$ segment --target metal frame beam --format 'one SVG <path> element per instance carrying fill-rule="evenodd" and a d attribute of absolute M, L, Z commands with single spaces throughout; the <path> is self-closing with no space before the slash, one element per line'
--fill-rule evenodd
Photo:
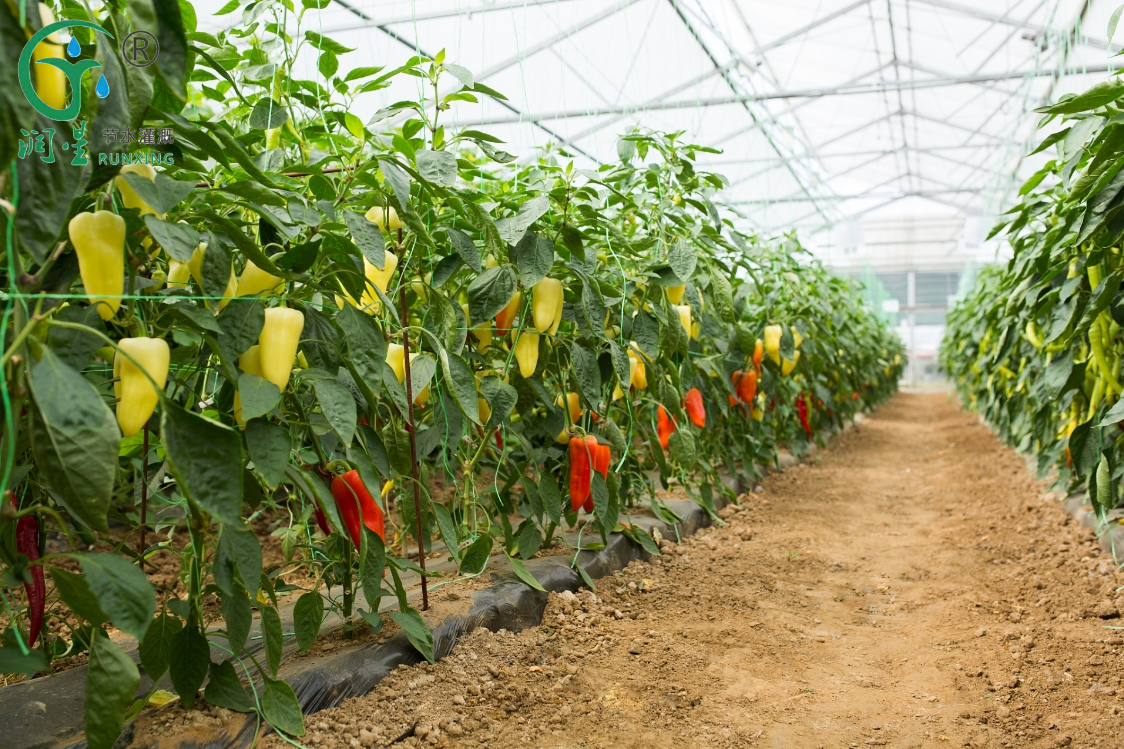
<path fill-rule="evenodd" d="M 1026 23 L 977 8 L 943 0 L 911 0 L 918 3 L 956 12 L 965 15 L 1000 24 L 1011 25 L 1040 34 L 1052 32 L 1061 34 L 1061 30 L 1034 24 Z M 1110 45 L 1106 40 L 1074 35 L 1071 29 L 1068 33 L 1072 40 L 1078 44 L 1095 48 L 1110 50 L 1114 53 L 1120 51 L 1120 47 L 1116 45 Z"/>
<path fill-rule="evenodd" d="M 349 31 L 381 25 L 390 26 L 402 24 L 461 17 L 471 17 L 475 15 L 504 10 L 519 10 L 530 7 L 552 5 L 571 2 L 576 0 L 514 0 L 509 2 L 499 2 L 449 10 L 417 13 L 357 24 L 336 26 L 325 29 L 323 33 L 333 33 L 343 31 Z"/>
<path fill-rule="evenodd" d="M 815 98 L 842 95 L 856 95 L 880 93 L 888 91 L 924 89 L 957 86 L 962 84 L 1021 79 L 1028 77 L 1050 77 L 1076 74 L 1057 69 L 1011 71 L 1003 73 L 950 78 L 892 81 L 817 89 L 765 92 L 752 94 L 702 98 L 688 101 L 660 102 L 650 106 L 632 105 L 605 107 L 594 107 L 578 110 L 563 110 L 535 113 L 532 117 L 536 120 L 556 120 L 609 115 L 627 115 L 651 111 L 665 111 L 729 105 L 790 98 Z M 478 126 L 494 124 L 507 124 L 521 120 L 501 116 L 460 122 L 466 126 Z M 1089 74 L 1115 71 L 1117 66 L 1105 65 L 1087 66 L 1080 72 Z"/>

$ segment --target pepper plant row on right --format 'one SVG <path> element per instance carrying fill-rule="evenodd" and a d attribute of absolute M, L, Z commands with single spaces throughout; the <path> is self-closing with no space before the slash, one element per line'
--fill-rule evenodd
<path fill-rule="evenodd" d="M 1040 476 L 1055 465 L 1062 486 L 1087 488 L 1090 500 L 1101 515 L 1121 503 L 1119 479 L 1124 468 L 1121 440 L 1124 404 L 1120 399 L 1124 312 L 1120 236 L 1124 229 L 1124 127 L 1119 118 L 1124 81 L 1115 76 L 1082 93 L 1065 95 L 1055 104 L 1041 108 L 1040 129 L 1052 129 L 1034 152 L 1050 152 L 1054 156 L 1019 189 L 1021 200 L 992 231 L 992 237 L 1004 233 L 1015 253 L 1007 264 L 983 269 L 970 293 L 949 313 L 940 364 L 953 378 L 966 406 L 981 413 L 1010 445 L 1036 455 Z"/>

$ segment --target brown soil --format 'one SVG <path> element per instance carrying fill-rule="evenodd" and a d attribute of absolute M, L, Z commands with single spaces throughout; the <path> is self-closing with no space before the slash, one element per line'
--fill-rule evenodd
<path fill-rule="evenodd" d="M 1024 462 L 942 394 L 900 394 L 810 463 L 768 478 L 723 527 L 709 529 L 651 564 L 638 563 L 577 597 L 552 595 L 542 626 L 517 634 L 476 631 L 438 665 L 402 668 L 369 694 L 307 718 L 309 733 L 300 743 L 319 749 L 353 749 L 386 745 L 586 747 L 769 747 L 1120 746 L 1124 709 L 1118 696 L 1124 639 L 1112 627 L 1124 601 L 1114 597 L 1124 578 L 1096 548 L 1092 534 L 1071 522 L 1029 474 Z M 287 746 L 273 735 L 263 742 L 268 749 Z"/>

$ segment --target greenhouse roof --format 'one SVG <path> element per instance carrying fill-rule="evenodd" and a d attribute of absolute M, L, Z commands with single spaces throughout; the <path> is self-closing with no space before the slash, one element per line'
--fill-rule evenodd
<path fill-rule="evenodd" d="M 632 127 L 686 131 L 686 140 L 722 150 L 700 162 L 730 179 L 722 198 L 752 226 L 771 233 L 795 227 L 828 246 L 846 245 L 854 224 L 947 223 L 982 238 L 994 217 L 1010 205 L 1019 185 L 1045 157 L 1024 158 L 1041 136 L 1033 109 L 1067 91 L 1080 90 L 1105 77 L 1117 46 L 1106 42 L 1107 20 L 1115 6 L 1095 0 L 796 0 L 780 4 L 752 0 L 335 0 L 321 10 L 308 10 L 301 24 L 356 50 L 340 57 L 341 68 L 399 65 L 415 51 L 429 56 L 440 50 L 510 100 L 455 103 L 445 122 L 490 132 L 506 140 L 505 150 L 522 155 L 553 141 L 590 162 L 615 161 L 618 136 Z M 405 78 L 358 101 L 356 113 L 365 119 L 393 101 L 419 95 L 420 80 Z M 212 31 L 241 24 L 239 14 L 207 17 L 203 6 L 199 28 Z M 308 55 L 309 77 L 316 77 L 315 58 Z"/>

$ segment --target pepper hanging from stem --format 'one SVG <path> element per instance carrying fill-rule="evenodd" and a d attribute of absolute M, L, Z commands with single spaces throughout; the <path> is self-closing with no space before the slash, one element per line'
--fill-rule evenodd
<path fill-rule="evenodd" d="M 416 439 L 414 420 L 410 357 L 410 346 L 408 330 L 409 322 L 406 300 L 406 272 L 407 262 L 402 262 L 399 289 L 404 352 L 404 380 L 407 404 L 407 421 L 406 425 L 410 440 L 411 466 L 411 475 L 414 491 L 414 500 L 417 538 L 419 546 L 419 565 L 422 571 L 421 579 L 422 595 L 422 611 L 428 610 L 428 600 L 427 579 L 425 574 L 425 558 L 422 516 L 420 501 Z M 402 242 L 402 229 L 397 229 L 398 246 L 395 248 L 400 250 Z"/>

